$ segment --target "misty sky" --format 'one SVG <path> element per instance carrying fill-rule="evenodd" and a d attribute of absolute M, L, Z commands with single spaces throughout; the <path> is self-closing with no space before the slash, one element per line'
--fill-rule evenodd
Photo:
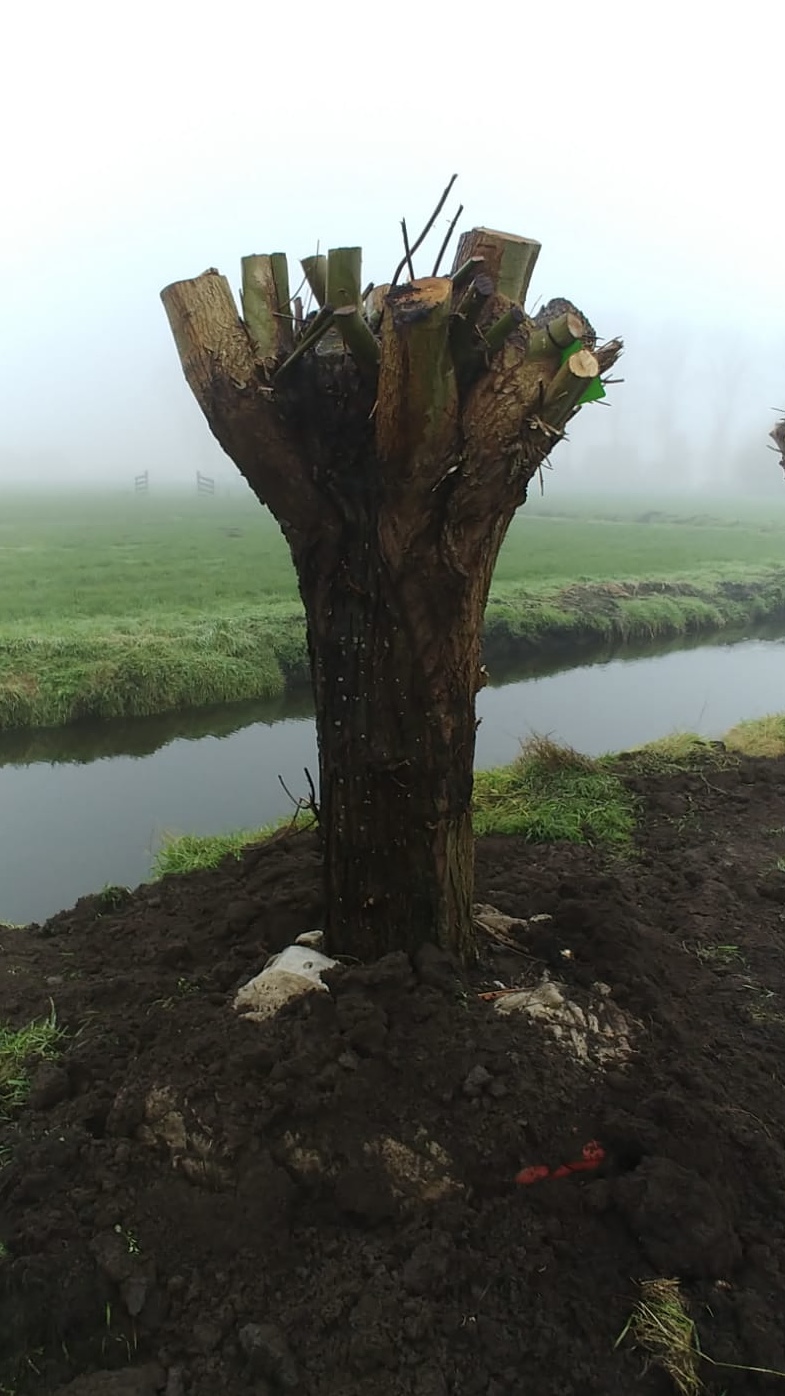
<path fill-rule="evenodd" d="M 244 253 L 285 250 L 293 261 L 320 246 L 362 243 L 367 280 L 386 281 L 400 254 L 400 216 L 419 229 L 454 170 L 466 228 L 480 223 L 537 238 L 544 244 L 528 303 L 564 294 L 586 311 L 603 337 L 621 333 L 628 345 L 611 409 L 586 408 L 557 460 L 556 476 L 570 485 L 720 483 L 783 485 L 766 441 L 775 408 L 785 407 L 785 252 L 780 218 L 785 5 L 749 0 L 740 8 L 692 0 L 617 0 L 461 7 L 406 0 L 391 6 L 343 0 L 336 7 L 222 0 L 221 5 L 143 0 L 121 8 L 87 0 L 7 6 L 2 27 L 0 106 L 3 133 L 2 344 L 0 370 L 0 482 L 127 484 L 135 469 L 186 482 L 196 467 L 229 473 L 184 383 L 158 293 L 165 284 L 216 265 L 237 285 Z M 416 270 L 429 273 L 436 248 L 428 243 Z M 457 198 L 438 227 L 437 246 Z"/>

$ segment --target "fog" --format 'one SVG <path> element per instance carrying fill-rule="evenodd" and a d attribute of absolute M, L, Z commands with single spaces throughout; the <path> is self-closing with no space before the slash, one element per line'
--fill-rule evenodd
<path fill-rule="evenodd" d="M 455 170 L 464 228 L 480 223 L 535 237 L 544 243 L 528 304 L 564 294 L 585 310 L 603 338 L 620 333 L 628 346 L 607 406 L 587 407 L 554 457 L 550 489 L 711 489 L 782 493 L 782 476 L 766 442 L 777 408 L 785 406 L 782 224 L 776 212 L 783 107 L 776 62 L 785 42 L 785 7 L 749 0 L 742 13 L 701 3 L 512 5 L 468 10 L 409 0 L 388 8 L 342 0 L 339 12 L 301 3 L 291 24 L 286 7 L 227 0 L 218 8 L 167 0 L 116 9 L 90 0 L 44 1 L 6 14 L 0 110 L 5 143 L 0 235 L 3 319 L 0 370 L 0 486 L 130 488 L 132 474 L 148 468 L 155 484 L 189 483 L 198 468 L 230 483 L 237 474 L 212 440 L 184 382 L 158 294 L 164 284 L 217 265 L 237 287 L 242 254 L 281 249 L 294 261 L 320 247 L 361 242 L 367 279 L 386 280 L 400 255 L 400 217 L 419 228 Z M 426 274 L 457 199 L 453 198 L 416 268 Z"/>

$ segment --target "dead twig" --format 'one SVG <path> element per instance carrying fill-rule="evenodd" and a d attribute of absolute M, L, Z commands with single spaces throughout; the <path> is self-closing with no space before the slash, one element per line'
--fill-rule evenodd
<path fill-rule="evenodd" d="M 311 813 L 318 825 L 319 819 L 319 812 L 316 804 L 313 783 L 306 768 L 305 774 L 310 788 L 310 798 L 295 797 L 287 786 L 280 773 L 277 778 L 282 788 L 295 807 L 290 822 L 275 833 L 271 838 L 278 839 L 297 831 L 303 827 L 299 822 L 300 815 L 307 811 Z"/>
<path fill-rule="evenodd" d="M 320 823 L 320 811 L 316 796 L 315 786 L 312 778 L 307 768 L 303 768 L 309 788 L 309 797 L 308 806 L 317 822 Z"/>
<path fill-rule="evenodd" d="M 442 209 L 457 178 L 457 173 L 451 178 L 436 207 L 422 231 L 410 248 L 406 244 L 406 235 L 404 231 L 405 254 L 395 271 L 391 281 L 391 286 L 396 285 L 399 277 L 405 266 L 409 263 L 411 279 L 414 279 L 411 263 L 412 254 L 419 248 L 427 236 Z"/>
<path fill-rule="evenodd" d="M 288 788 L 279 772 L 277 778 L 282 788 L 287 796 L 295 807 L 295 816 L 302 808 L 308 808 L 308 802 L 301 797 L 295 797 Z"/>
<path fill-rule="evenodd" d="M 432 276 L 436 277 L 442 260 L 453 234 L 458 221 L 465 207 L 461 204 L 450 224 L 447 233 L 441 246 L 432 271 Z"/>
<path fill-rule="evenodd" d="M 409 244 L 406 222 L 405 218 L 401 220 L 401 226 L 405 252 L 404 260 L 407 266 L 410 280 L 413 281 L 415 278 L 414 268 L 412 258 L 412 253 Z"/>

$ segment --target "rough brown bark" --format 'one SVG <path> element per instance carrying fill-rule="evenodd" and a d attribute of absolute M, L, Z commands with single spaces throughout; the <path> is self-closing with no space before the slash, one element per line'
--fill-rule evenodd
<path fill-rule="evenodd" d="M 481 685 L 479 638 L 493 559 L 468 577 L 461 577 L 426 536 L 401 559 L 396 528 L 372 507 L 360 537 L 347 535 L 338 548 L 322 547 L 310 560 L 300 559 L 301 593 L 306 607 L 320 751 L 320 822 L 323 830 L 330 944 L 364 958 L 398 948 L 413 952 L 425 939 L 437 940 L 468 957 L 472 941 L 473 846 L 471 805 L 475 734 L 474 696 Z"/>
<path fill-rule="evenodd" d="M 226 279 L 214 272 L 168 287 L 162 294 L 187 379 L 218 440 L 280 523 L 291 550 L 306 613 L 320 752 L 320 825 L 324 845 L 328 939 L 331 950 L 363 958 L 436 939 L 467 959 L 472 953 L 473 856 L 471 803 L 482 620 L 495 561 L 514 511 L 525 499 L 527 484 L 573 415 L 587 384 L 612 365 L 622 346 L 616 342 L 595 350 L 593 330 L 568 302 L 551 302 L 546 321 L 557 347 L 577 325 L 584 326 L 583 344 L 562 367 L 558 353 L 527 354 L 528 338 L 542 326 L 525 318 L 520 304 L 540 245 L 480 228 L 463 238 L 456 259 L 461 284 L 469 273 L 479 278 L 480 316 L 462 314 L 467 292 L 449 277 L 431 277 L 369 293 L 361 305 L 359 249 L 343 249 L 303 263 L 323 309 L 271 363 L 265 303 L 283 283 L 284 267 L 267 277 L 267 259 L 255 259 L 253 326 L 239 320 Z M 343 345 L 320 334 L 343 314 Z"/>

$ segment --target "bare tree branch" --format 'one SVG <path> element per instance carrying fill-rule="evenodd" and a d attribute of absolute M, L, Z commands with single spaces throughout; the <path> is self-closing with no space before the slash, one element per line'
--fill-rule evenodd
<path fill-rule="evenodd" d="M 437 276 L 440 264 L 454 232 L 458 220 L 463 212 L 464 207 L 461 203 L 458 208 L 455 215 L 450 224 L 447 232 L 436 259 L 433 270 L 432 275 Z"/>
<path fill-rule="evenodd" d="M 437 205 L 422 231 L 410 249 L 408 249 L 395 271 L 390 284 L 393 286 L 397 284 L 398 279 L 408 261 L 411 265 L 411 256 L 421 245 L 427 236 L 442 209 L 457 178 L 457 174 L 454 174 L 445 189 Z M 413 272 L 410 279 L 414 280 Z"/>
<path fill-rule="evenodd" d="M 406 221 L 405 218 L 401 220 L 401 226 L 405 252 L 404 260 L 407 266 L 411 282 L 415 280 L 415 276 L 411 250 L 409 245 Z"/>

